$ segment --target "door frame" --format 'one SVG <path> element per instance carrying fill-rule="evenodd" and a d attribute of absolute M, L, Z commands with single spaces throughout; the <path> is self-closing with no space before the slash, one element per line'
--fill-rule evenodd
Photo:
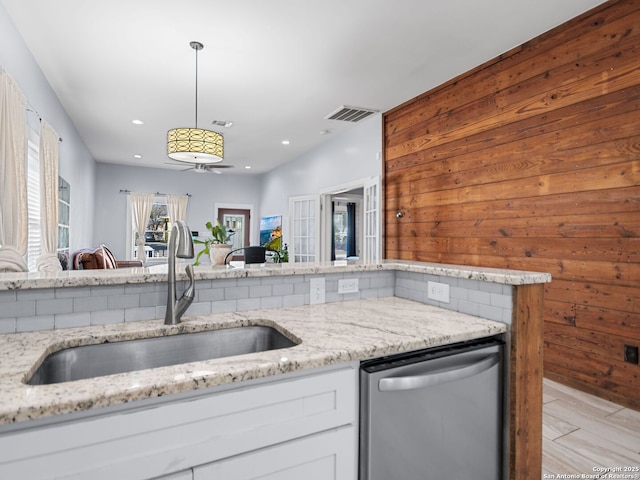
<path fill-rule="evenodd" d="M 320 229 L 321 234 L 320 249 L 320 261 L 331 261 L 331 239 L 332 231 L 331 196 L 347 192 L 360 188 L 364 189 L 375 181 L 380 182 L 380 176 L 371 176 L 325 188 L 320 190 L 320 204 L 321 208 Z M 382 218 L 382 208 L 381 189 L 380 187 L 378 199 L 378 219 Z M 382 244 L 382 230 L 379 224 L 378 231 L 378 246 Z M 365 215 L 362 215 L 362 220 L 363 244 L 365 228 L 364 230 Z M 382 260 L 380 248 L 378 247 L 378 261 Z M 360 250 L 363 252 L 364 245 L 360 245 Z M 364 208 L 364 195 L 363 200 L 361 208 Z"/>
<path fill-rule="evenodd" d="M 219 203 L 214 203 L 214 213 L 213 218 L 217 219 L 221 217 L 219 217 L 219 209 L 242 210 L 249 210 L 250 214 L 249 239 L 249 245 L 259 245 L 259 232 L 257 232 L 258 225 L 256 222 L 254 204 Z"/>

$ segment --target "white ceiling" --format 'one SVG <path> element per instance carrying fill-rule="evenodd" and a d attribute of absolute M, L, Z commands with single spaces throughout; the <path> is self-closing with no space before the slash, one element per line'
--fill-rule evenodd
<path fill-rule="evenodd" d="M 174 127 L 193 127 L 195 111 L 195 51 L 188 45 L 193 39 L 205 45 L 199 56 L 198 126 L 219 131 L 225 135 L 225 163 L 235 166 L 233 173 L 262 173 L 296 157 L 354 125 L 324 118 L 342 105 L 372 108 L 384 112 L 600 4 L 602 0 L 255 0 L 2 0 L 4 5 L 97 162 L 170 168 L 165 148 L 166 131 Z M 233 121 L 232 128 L 213 128 L 212 120 Z M 133 118 L 145 121 L 143 126 L 132 125 Z M 132 155 L 143 154 L 139 161 Z"/>

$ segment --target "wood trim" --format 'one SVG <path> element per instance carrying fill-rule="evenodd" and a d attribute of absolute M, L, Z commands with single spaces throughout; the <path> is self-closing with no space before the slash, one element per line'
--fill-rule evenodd
<path fill-rule="evenodd" d="M 509 468 L 511 480 L 539 480 L 542 476 L 542 409 L 543 349 L 543 308 L 544 284 L 534 284 L 514 287 L 514 306 L 511 330 L 510 363 L 510 412 L 509 441 Z"/>

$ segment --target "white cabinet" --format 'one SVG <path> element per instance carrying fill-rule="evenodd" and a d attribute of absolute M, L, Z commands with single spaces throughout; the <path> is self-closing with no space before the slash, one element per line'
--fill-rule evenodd
<path fill-rule="evenodd" d="M 325 432 L 333 432 L 357 424 L 358 366 L 355 362 L 341 367 L 275 377 L 257 382 L 243 382 L 230 386 L 193 392 L 193 396 L 156 399 L 153 403 L 133 402 L 115 412 L 90 416 L 66 415 L 54 424 L 36 427 L 25 421 L 25 428 L 0 434 L 0 478 L 28 478 L 32 480 L 56 478 L 75 479 L 154 479 L 179 472 L 188 480 L 192 468 Z M 357 449 L 356 436 L 352 433 L 349 444 L 341 444 L 339 452 L 355 461 Z M 295 447 L 293 442 L 289 447 L 304 450 L 304 442 Z M 327 454 L 338 462 L 337 451 Z M 352 480 L 356 477 L 354 468 L 352 477 L 337 477 Z"/>
<path fill-rule="evenodd" d="M 340 429 L 322 433 L 270 447 L 198 467 L 194 468 L 194 480 L 258 480 L 353 480 L 357 477 L 354 450 L 355 430 L 353 426 Z"/>

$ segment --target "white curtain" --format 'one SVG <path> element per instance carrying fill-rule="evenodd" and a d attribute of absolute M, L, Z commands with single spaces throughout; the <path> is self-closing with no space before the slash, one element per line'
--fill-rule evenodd
<path fill-rule="evenodd" d="M 25 166 L 26 160 L 26 140 L 27 136 L 26 117 L 26 99 L 15 82 L 4 70 L 0 69 L 0 272 L 28 271 L 24 258 L 27 248 L 28 228 L 27 205 L 26 176 Z"/>
<path fill-rule="evenodd" d="M 167 195 L 167 204 L 170 221 L 172 226 L 178 220 L 185 221 L 186 217 L 186 211 L 188 203 L 189 197 L 186 195 Z"/>
<path fill-rule="evenodd" d="M 62 271 L 57 255 L 58 241 L 58 152 L 59 137 L 56 131 L 45 121 L 41 121 L 40 128 L 39 152 L 40 158 L 40 197 L 42 252 L 37 261 L 37 270 L 47 272 Z"/>
<path fill-rule="evenodd" d="M 144 265 L 146 261 L 146 257 L 144 249 L 145 239 L 145 232 L 146 228 L 154 201 L 156 195 L 149 193 L 141 193 L 133 192 L 131 195 L 132 215 L 134 227 L 134 236 L 136 237 L 137 255 L 137 259 L 142 261 Z"/>

